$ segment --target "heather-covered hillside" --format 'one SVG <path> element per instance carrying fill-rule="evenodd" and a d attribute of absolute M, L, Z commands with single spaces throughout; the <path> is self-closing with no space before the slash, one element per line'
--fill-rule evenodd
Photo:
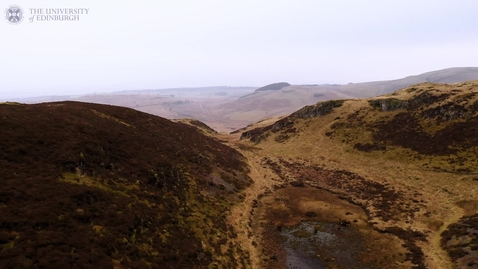
<path fill-rule="evenodd" d="M 244 159 L 240 153 L 201 133 L 193 127 L 130 109 L 112 106 L 72 102 L 61 102 L 30 105 L 7 103 L 0 106 L 0 268 L 189 268 L 219 266 L 231 268 L 244 267 L 248 262 L 242 247 L 235 242 L 235 232 L 226 222 L 226 213 L 232 205 L 240 201 L 240 192 L 250 184 Z"/>

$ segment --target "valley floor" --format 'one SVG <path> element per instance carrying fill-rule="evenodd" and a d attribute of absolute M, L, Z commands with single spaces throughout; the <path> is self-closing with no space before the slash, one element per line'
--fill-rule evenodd
<path fill-rule="evenodd" d="M 242 152 L 248 160 L 254 185 L 245 191 L 245 202 L 232 209 L 230 221 L 238 232 L 239 240 L 249 252 L 253 268 L 446 268 L 456 268 L 441 246 L 441 234 L 450 224 L 458 222 L 463 215 L 463 207 L 475 213 L 477 204 L 466 200 L 475 190 L 467 179 L 463 179 L 453 190 L 443 174 L 422 170 L 397 162 L 380 159 L 364 159 L 350 154 L 337 158 L 323 154 L 312 154 L 313 158 L 301 157 L 282 152 L 277 148 L 240 141 L 238 135 L 219 135 L 221 139 Z"/>

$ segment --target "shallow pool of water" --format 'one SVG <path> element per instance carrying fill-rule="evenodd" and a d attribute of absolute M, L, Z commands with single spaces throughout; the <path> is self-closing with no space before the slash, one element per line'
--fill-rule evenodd
<path fill-rule="evenodd" d="M 331 266 L 341 268 L 374 268 L 369 265 L 362 264 L 359 260 L 358 257 L 365 246 L 360 236 L 354 228 L 349 226 L 343 226 L 338 223 L 302 222 L 299 225 L 281 229 L 281 235 L 284 240 L 283 246 L 287 253 L 287 268 L 292 269 L 307 269 L 311 268 L 318 269 L 327 268 Z"/>

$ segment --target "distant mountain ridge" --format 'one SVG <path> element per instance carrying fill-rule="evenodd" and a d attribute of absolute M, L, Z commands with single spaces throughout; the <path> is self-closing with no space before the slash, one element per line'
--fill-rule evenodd
<path fill-rule="evenodd" d="M 158 89 L 140 90 L 129 90 L 117 91 L 110 93 L 120 95 L 143 94 L 163 94 L 166 92 L 169 94 L 173 93 L 192 92 L 199 92 L 197 91 L 206 92 L 229 91 L 247 90 L 252 91 L 258 87 L 254 87 L 242 86 L 244 87 L 236 86 L 209 86 L 207 87 L 189 87 L 167 88 Z"/>
<path fill-rule="evenodd" d="M 356 97 L 372 97 L 393 92 L 400 89 L 416 84 L 427 82 L 436 83 L 446 83 L 446 84 L 462 82 L 474 80 L 478 80 L 478 67 L 456 67 L 428 72 L 417 75 L 408 76 L 404 78 L 393 80 L 369 82 L 357 83 L 353 83 L 345 85 L 338 85 L 333 87 L 345 94 L 349 94 Z"/>

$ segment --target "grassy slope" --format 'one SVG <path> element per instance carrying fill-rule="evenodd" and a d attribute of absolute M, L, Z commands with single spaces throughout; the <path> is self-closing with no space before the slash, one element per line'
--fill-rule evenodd
<path fill-rule="evenodd" d="M 110 106 L 71 102 L 31 105 L 0 104 L 0 268 L 191 268 L 222 267 L 232 268 L 248 266 L 248 256 L 234 238 L 237 234 L 227 223 L 227 211 L 242 199 L 240 191 L 250 184 L 243 156 L 236 151 L 198 132 L 195 128 L 129 109 Z"/>
<path fill-rule="evenodd" d="M 284 160 L 280 167 L 293 178 L 303 180 L 307 183 L 339 193 L 349 200 L 359 204 L 368 212 L 370 224 L 379 230 L 393 234 L 409 245 L 408 249 L 415 259 L 413 263 L 418 266 L 432 268 L 452 268 L 452 262 L 461 266 L 468 266 L 476 260 L 476 243 L 471 231 L 478 229 L 472 216 L 478 213 L 477 184 L 478 161 L 476 153 L 478 142 L 476 137 L 478 93 L 478 83 L 463 83 L 455 85 L 427 84 L 413 86 L 390 95 L 373 99 L 389 99 L 384 102 L 361 99 L 345 101 L 341 107 L 334 108 L 331 113 L 320 117 L 290 119 L 291 125 L 281 124 L 262 134 L 264 138 L 255 146 L 260 148 L 262 155 Z M 351 181 L 325 180 L 333 175 L 333 171 L 347 171 L 363 178 L 365 183 L 361 185 Z M 459 233 L 466 242 L 463 246 L 456 242 Z M 380 188 L 368 188 L 369 183 L 377 183 Z M 451 232 L 441 234 L 453 223 L 450 227 Z M 418 235 L 414 240 L 407 240 L 414 234 Z M 371 196 L 365 194 L 378 190 Z M 470 217 L 460 220 L 465 215 Z M 443 248 L 448 245 L 447 252 Z"/>

